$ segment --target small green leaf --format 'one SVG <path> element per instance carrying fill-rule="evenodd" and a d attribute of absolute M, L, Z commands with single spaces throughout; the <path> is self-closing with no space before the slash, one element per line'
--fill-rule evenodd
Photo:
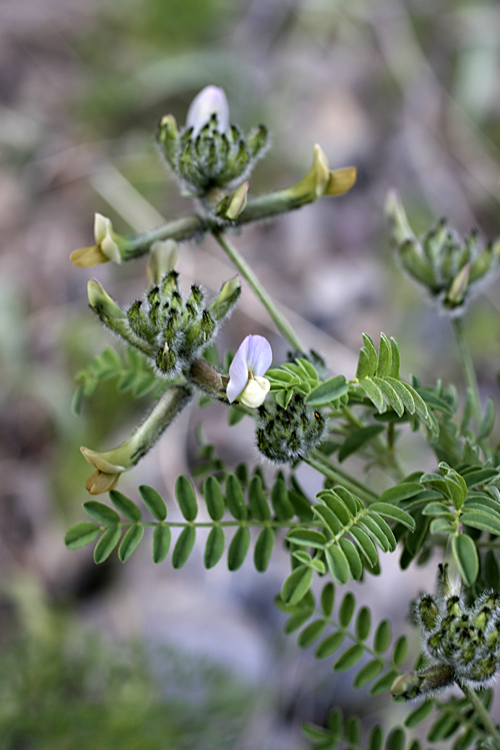
<path fill-rule="evenodd" d="M 310 567 L 303 565 L 298 566 L 284 582 L 281 592 L 281 597 L 284 603 L 292 606 L 298 603 L 308 592 L 312 581 L 313 571 Z"/>
<path fill-rule="evenodd" d="M 99 541 L 94 550 L 94 562 L 97 564 L 104 562 L 110 555 L 120 539 L 121 533 L 121 529 L 118 527 L 111 527 L 106 530 Z"/>
<path fill-rule="evenodd" d="M 380 660 L 376 659 L 369 662 L 362 667 L 355 677 L 353 683 L 355 688 L 360 688 L 377 677 L 384 667 L 384 662 Z"/>
<path fill-rule="evenodd" d="M 374 639 L 374 650 L 380 654 L 385 652 L 390 645 L 391 637 L 391 628 L 390 624 L 388 620 L 384 620 L 380 622 L 380 623 L 376 631 Z"/>
<path fill-rule="evenodd" d="M 214 567 L 218 563 L 222 556 L 225 548 L 225 537 L 223 529 L 219 526 L 214 526 L 210 531 L 206 543 L 204 555 L 204 564 L 207 569 Z"/>
<path fill-rule="evenodd" d="M 460 719 L 457 719 L 456 714 L 448 713 L 443 713 L 433 724 L 428 732 L 427 739 L 430 742 L 438 742 L 447 739 L 458 730 L 461 724 Z"/>
<path fill-rule="evenodd" d="M 231 405 L 228 411 L 228 426 L 234 426 L 240 422 L 246 415 L 244 411 L 239 408 L 235 405 Z"/>
<path fill-rule="evenodd" d="M 406 636 L 401 636 L 396 642 L 394 647 L 393 654 L 393 663 L 399 667 L 405 661 L 407 654 L 408 648 L 408 644 Z"/>
<path fill-rule="evenodd" d="M 291 616 L 287 621 L 284 628 L 284 632 L 289 635 L 297 630 L 310 618 L 314 611 L 309 609 L 304 609 Z"/>
<path fill-rule="evenodd" d="M 399 380 L 400 356 L 399 347 L 397 341 L 391 336 L 390 341 L 392 357 L 392 364 L 390 373 L 388 373 L 393 379 Z"/>
<path fill-rule="evenodd" d="M 312 508 L 314 515 L 318 516 L 323 526 L 331 532 L 333 536 L 335 536 L 343 532 L 343 525 L 335 513 L 330 509 L 332 508 L 326 506 L 321 503 L 316 503 Z M 337 502 L 341 501 L 336 500 Z"/>
<path fill-rule="evenodd" d="M 392 349 L 391 344 L 387 336 L 383 333 L 380 334 L 378 361 L 376 375 L 381 378 L 391 374 L 392 366 Z"/>
<path fill-rule="evenodd" d="M 250 534 L 248 528 L 245 526 L 240 526 L 237 530 L 231 541 L 228 551 L 228 568 L 230 571 L 234 571 L 240 568 L 243 563 L 249 548 L 250 542 Z"/>
<path fill-rule="evenodd" d="M 415 401 L 409 387 L 404 383 L 392 377 L 387 377 L 385 381 L 394 391 L 400 399 L 406 410 L 409 414 L 414 415 L 416 408 Z"/>
<path fill-rule="evenodd" d="M 321 606 L 325 617 L 330 617 L 331 613 L 332 613 L 335 599 L 335 588 L 332 582 L 328 582 L 323 588 L 321 595 Z"/>
<path fill-rule="evenodd" d="M 181 475 L 176 479 L 175 490 L 176 497 L 182 514 L 186 520 L 191 522 L 195 520 L 197 515 L 198 509 L 196 497 L 193 486 L 189 478 L 183 475 Z"/>
<path fill-rule="evenodd" d="M 416 726 L 425 720 L 432 712 L 435 706 L 435 702 L 431 700 L 427 700 L 419 706 L 406 717 L 404 723 L 407 728 L 412 728 Z"/>
<path fill-rule="evenodd" d="M 385 691 L 390 689 L 395 679 L 399 676 L 399 672 L 395 670 L 391 670 L 380 678 L 370 689 L 370 695 L 378 695 Z"/>
<path fill-rule="evenodd" d="M 226 506 L 221 487 L 219 481 L 213 476 L 209 476 L 205 481 L 203 489 L 203 493 L 210 518 L 215 521 L 220 521 L 224 514 Z"/>
<path fill-rule="evenodd" d="M 345 739 L 350 743 L 356 747 L 358 747 L 361 741 L 361 733 L 362 733 L 360 720 L 355 716 L 351 716 L 346 720 L 344 730 L 345 735 Z"/>
<path fill-rule="evenodd" d="M 370 632 L 371 626 L 371 615 L 370 610 L 366 607 L 362 607 L 359 611 L 357 616 L 356 623 L 356 633 L 358 640 L 366 640 Z"/>
<path fill-rule="evenodd" d="M 288 541 L 298 545 L 320 549 L 324 549 L 327 539 L 322 533 L 312 529 L 300 528 L 296 528 L 289 531 L 286 537 Z"/>
<path fill-rule="evenodd" d="M 325 549 L 325 556 L 329 571 L 334 581 L 340 585 L 344 585 L 349 580 L 350 570 L 346 556 L 340 547 L 336 545 L 333 545 Z"/>
<path fill-rule="evenodd" d="M 121 562 L 125 562 L 134 551 L 142 539 L 144 532 L 144 527 L 141 525 L 133 525 L 128 530 L 123 538 L 118 550 L 118 556 Z"/>
<path fill-rule="evenodd" d="M 268 527 L 264 527 L 261 531 L 257 539 L 254 550 L 254 563 L 255 567 L 258 572 L 265 572 L 268 567 L 274 546 L 275 534 L 272 528 Z"/>
<path fill-rule="evenodd" d="M 269 521 L 271 518 L 271 512 L 267 500 L 263 491 L 261 478 L 257 475 L 255 475 L 250 482 L 248 493 L 249 506 L 253 517 L 260 521 Z"/>
<path fill-rule="evenodd" d="M 300 634 L 297 642 L 300 648 L 306 648 L 310 646 L 319 638 L 325 627 L 326 621 L 322 619 L 318 619 L 309 624 Z"/>
<path fill-rule="evenodd" d="M 373 382 L 378 386 L 387 402 L 394 410 L 399 417 L 403 416 L 405 409 L 404 403 L 398 393 L 388 381 L 378 377 L 374 377 Z"/>
<path fill-rule="evenodd" d="M 153 517 L 160 522 L 165 520 L 167 516 L 167 508 L 160 494 L 153 488 L 147 485 L 140 485 L 138 489 L 145 506 Z"/>
<path fill-rule="evenodd" d="M 358 381 L 367 396 L 377 409 L 379 413 L 386 412 L 387 408 L 382 392 L 378 386 L 374 382 L 371 378 L 366 377 Z"/>
<path fill-rule="evenodd" d="M 380 548 L 384 552 L 388 552 L 390 548 L 389 542 L 387 538 L 380 528 L 369 514 L 367 514 L 358 521 L 360 527 L 361 527 L 366 531 L 368 535 Z"/>
<path fill-rule="evenodd" d="M 338 375 L 323 382 L 311 391 L 304 401 L 310 406 L 319 406 L 326 405 L 339 398 L 349 391 L 349 387 L 344 376 L 342 375 Z"/>
<path fill-rule="evenodd" d="M 495 418 L 495 405 L 493 400 L 490 396 L 487 401 L 487 402 L 483 416 L 478 430 L 477 439 L 480 440 L 488 437 L 493 429 Z"/>
<path fill-rule="evenodd" d="M 386 750 L 403 750 L 405 742 L 405 734 L 404 730 L 398 727 L 391 731 L 386 741 Z"/>
<path fill-rule="evenodd" d="M 278 479 L 274 484 L 271 491 L 271 502 L 276 516 L 279 521 L 286 521 L 293 517 L 294 513 L 293 507 L 288 498 L 288 494 L 285 482 L 281 479 Z"/>
<path fill-rule="evenodd" d="M 376 502 L 370 505 L 370 510 L 375 511 L 382 516 L 390 518 L 400 523 L 404 526 L 412 531 L 415 529 L 415 521 L 410 514 L 398 507 L 387 502 Z"/>
<path fill-rule="evenodd" d="M 363 332 L 362 336 L 364 347 L 368 356 L 370 364 L 370 375 L 375 374 L 377 368 L 378 360 L 377 354 L 372 338 L 367 334 Z"/>
<path fill-rule="evenodd" d="M 161 524 L 154 529 L 152 544 L 152 556 L 155 564 L 159 564 L 165 560 L 169 552 L 171 541 L 171 531 L 168 526 Z"/>
<path fill-rule="evenodd" d="M 371 567 L 375 567 L 378 562 L 378 554 L 375 545 L 365 532 L 357 526 L 352 526 L 349 531 L 350 534 L 357 545 L 369 563 Z"/>
<path fill-rule="evenodd" d="M 112 526 L 117 525 L 120 521 L 119 515 L 112 509 L 108 506 L 100 502 L 91 500 L 83 503 L 83 507 L 88 514 L 96 520 L 107 526 Z"/>
<path fill-rule="evenodd" d="M 120 492 L 111 489 L 109 496 L 115 507 L 126 519 L 134 523 L 141 521 L 141 513 L 138 507 L 127 497 Z"/>
<path fill-rule="evenodd" d="M 349 565 L 351 577 L 355 580 L 360 580 L 363 574 L 363 568 L 361 559 L 356 548 L 352 542 L 344 537 L 339 540 L 339 545 L 346 557 Z"/>
<path fill-rule="evenodd" d="M 363 646 L 359 644 L 355 644 L 346 649 L 334 664 L 333 669 L 339 672 L 346 671 L 352 668 L 361 658 L 363 656 L 364 650 Z"/>
<path fill-rule="evenodd" d="M 344 640 L 344 633 L 339 631 L 331 634 L 320 643 L 315 652 L 316 658 L 321 659 L 331 656 L 342 644 Z"/>
<path fill-rule="evenodd" d="M 368 750 L 382 750 L 384 734 L 380 726 L 376 724 L 373 728 L 370 734 L 368 742 Z"/>
<path fill-rule="evenodd" d="M 341 462 L 354 453 L 356 453 L 362 446 L 382 433 L 385 429 L 384 425 L 370 425 L 356 431 L 348 436 L 340 447 L 338 454 L 338 460 Z"/>
<path fill-rule="evenodd" d="M 476 547 L 472 538 L 464 534 L 460 534 L 457 536 L 453 536 L 451 541 L 453 554 L 456 560 L 463 580 L 467 586 L 472 586 L 475 582 L 477 578 L 479 570 L 479 561 Z"/>
<path fill-rule="evenodd" d="M 380 496 L 380 501 L 386 504 L 394 504 L 396 505 L 403 500 L 411 498 L 423 491 L 422 485 L 418 482 L 403 482 L 384 491 Z"/>
<path fill-rule="evenodd" d="M 226 498 L 228 510 L 236 520 L 245 520 L 247 517 L 247 510 L 244 495 L 239 481 L 235 475 L 232 474 L 227 477 L 225 486 L 226 490 Z"/>
<path fill-rule="evenodd" d="M 66 533 L 64 542 L 68 550 L 76 550 L 93 542 L 102 530 L 97 525 L 90 522 L 81 522 L 71 527 Z"/>
<path fill-rule="evenodd" d="M 484 511 L 464 511 L 460 517 L 460 521 L 465 525 L 482 530 L 483 530 L 496 535 L 500 535 L 500 517 L 493 515 Z"/>
<path fill-rule="evenodd" d="M 344 597 L 340 606 L 339 613 L 339 622 L 343 628 L 347 628 L 352 618 L 354 612 L 355 606 L 355 599 L 354 595 L 349 591 Z"/>
<path fill-rule="evenodd" d="M 180 534 L 176 542 L 172 555 L 172 565 L 174 569 L 179 569 L 185 565 L 193 549 L 196 537 L 196 531 L 194 526 L 186 526 Z"/>

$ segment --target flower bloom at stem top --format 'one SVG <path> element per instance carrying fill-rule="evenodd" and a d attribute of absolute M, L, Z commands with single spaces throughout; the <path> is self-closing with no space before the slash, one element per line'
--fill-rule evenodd
<path fill-rule="evenodd" d="M 209 122 L 214 113 L 217 118 L 217 129 L 222 133 L 228 129 L 229 125 L 229 108 L 225 92 L 221 88 L 211 85 L 201 90 L 191 103 L 187 114 L 186 125 L 188 128 L 193 127 L 193 136 L 196 137 L 201 129 Z"/>
<path fill-rule="evenodd" d="M 83 267 L 88 267 L 101 263 L 107 262 L 111 260 L 118 264 L 122 263 L 121 249 L 125 248 L 127 244 L 127 240 L 115 232 L 110 219 L 96 212 L 94 220 L 94 231 L 95 245 L 78 249 L 71 254 L 70 259 L 76 266 Z"/>
<path fill-rule="evenodd" d="M 263 376 L 272 364 L 272 349 L 267 339 L 259 335 L 248 335 L 241 344 L 236 353 L 229 369 L 229 380 L 226 392 L 229 403 L 233 403 L 237 398 L 243 405 L 253 408 L 257 408 L 263 403 L 270 388 L 270 382 Z"/>

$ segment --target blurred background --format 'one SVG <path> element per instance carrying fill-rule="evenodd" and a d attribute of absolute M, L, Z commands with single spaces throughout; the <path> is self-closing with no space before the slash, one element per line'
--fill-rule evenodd
<path fill-rule="evenodd" d="M 115 556 L 96 568 L 90 548 L 68 553 L 62 541 L 67 527 L 83 519 L 84 484 L 90 468 L 78 451 L 81 444 L 104 450 L 122 441 L 147 409 L 148 398 L 132 402 L 109 382 L 99 387 L 78 418 L 70 412 L 75 374 L 112 341 L 87 307 L 86 280 L 95 275 L 113 297 L 126 305 L 141 296 L 145 283 L 145 259 L 78 270 L 68 261 L 70 251 L 92 243 L 93 214 L 101 211 L 123 235 L 155 226 L 192 209 L 158 159 L 153 133 L 162 114 L 173 113 L 181 124 L 192 97 L 210 82 L 226 89 L 233 120 L 248 129 L 263 121 L 272 133 L 272 148 L 253 174 L 250 190 L 255 194 L 293 184 L 309 170 L 314 142 L 322 145 L 332 168 L 357 165 L 359 182 L 347 196 L 323 201 L 276 220 L 249 227 L 235 241 L 309 346 L 323 353 L 333 372 L 353 376 L 362 331 L 377 339 L 382 330 L 400 341 L 404 376 L 415 372 L 427 384 L 461 379 L 449 326 L 395 266 L 382 210 L 388 188 L 397 187 L 416 231 L 422 232 L 443 215 L 462 233 L 476 227 L 491 240 L 499 234 L 500 118 L 500 7 L 491 0 L 0 0 L 0 746 L 9 750 L 79 750 L 91 746 L 144 750 L 182 749 L 299 750 L 306 747 L 299 730 L 301 720 L 322 722 L 328 708 L 337 703 L 366 714 L 367 721 L 400 715 L 385 695 L 377 702 L 351 690 L 352 678 L 337 675 L 282 635 L 282 619 L 272 602 L 289 568 L 277 549 L 268 575 L 255 574 L 250 563 L 231 575 L 222 562 L 212 571 L 204 571 L 201 551 L 179 572 L 167 562 L 155 568 L 145 542 L 124 567 Z M 212 407 L 183 414 L 137 469 L 121 478 L 120 489 L 137 500 L 137 485 L 147 482 L 171 499 L 176 475 L 191 471 L 196 462 L 195 425 L 203 418 L 206 433 L 232 465 L 256 457 L 251 430 L 245 420 L 229 432 L 224 408 Z M 483 394 L 497 395 L 499 315 L 498 284 L 471 306 L 467 324 Z M 184 288 L 196 280 L 213 293 L 233 272 L 215 243 L 183 245 L 179 268 Z M 235 348 L 248 332 L 269 336 L 279 363 L 287 351 L 248 289 L 242 301 L 222 335 L 221 348 Z M 396 628 L 407 628 L 409 585 L 399 601 L 393 594 L 402 574 L 384 564 L 383 583 L 370 579 L 371 596 L 385 617 L 392 611 Z M 433 585 L 434 569 L 412 572 L 414 591 Z M 405 452 L 409 472 L 415 455 L 435 465 L 420 446 L 409 445 Z M 300 480 L 312 491 L 319 489 L 320 479 L 304 470 Z"/>

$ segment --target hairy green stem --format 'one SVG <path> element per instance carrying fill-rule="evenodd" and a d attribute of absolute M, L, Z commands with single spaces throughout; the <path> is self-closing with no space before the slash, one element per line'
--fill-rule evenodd
<path fill-rule="evenodd" d="M 473 362 L 465 334 L 463 320 L 460 316 L 451 319 L 451 322 L 456 341 L 463 370 L 466 385 L 470 392 L 472 397 L 473 412 L 477 429 L 482 421 L 482 413 L 479 390 Z"/>
<path fill-rule="evenodd" d="M 360 499 L 370 504 L 379 500 L 378 495 L 346 472 L 338 467 L 332 465 L 330 461 L 318 450 L 311 450 L 307 456 L 302 460 L 306 463 L 321 473 L 327 478 L 342 486 L 356 495 Z"/>
<path fill-rule="evenodd" d="M 291 326 L 283 315 L 276 307 L 272 299 L 252 270 L 238 251 L 220 231 L 214 231 L 213 235 L 221 247 L 233 263 L 241 275 L 248 283 L 267 311 L 281 333 L 294 349 L 300 352 L 305 352 L 304 348 Z"/>
<path fill-rule="evenodd" d="M 181 218 L 167 223 L 149 232 L 137 236 L 128 240 L 127 246 L 123 253 L 123 260 L 128 260 L 145 254 L 150 251 L 150 246 L 156 241 L 163 241 L 170 239 L 179 241 L 189 239 L 207 230 L 207 222 L 200 216 L 196 214 L 191 214 Z"/>
<path fill-rule="evenodd" d="M 496 742 L 499 749 L 500 747 L 500 734 L 496 726 L 488 712 L 475 691 L 467 685 L 459 683 L 458 684 L 460 688 L 472 705 L 485 730 Z"/>

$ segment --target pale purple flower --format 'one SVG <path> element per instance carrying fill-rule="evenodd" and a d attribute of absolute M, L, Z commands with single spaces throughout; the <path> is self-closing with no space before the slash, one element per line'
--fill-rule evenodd
<path fill-rule="evenodd" d="M 191 103 L 187 114 L 186 125 L 188 128 L 193 127 L 193 136 L 196 136 L 199 132 L 210 119 L 213 114 L 217 114 L 217 130 L 222 133 L 228 129 L 229 125 L 229 107 L 225 93 L 222 88 L 211 85 L 206 87 L 195 97 Z"/>
<path fill-rule="evenodd" d="M 272 349 L 267 339 L 259 335 L 248 335 L 243 341 L 237 351 L 229 369 L 229 380 L 226 393 L 229 403 L 233 403 L 237 399 L 243 404 L 255 409 L 263 403 L 270 388 L 270 382 L 263 376 L 272 364 Z"/>

